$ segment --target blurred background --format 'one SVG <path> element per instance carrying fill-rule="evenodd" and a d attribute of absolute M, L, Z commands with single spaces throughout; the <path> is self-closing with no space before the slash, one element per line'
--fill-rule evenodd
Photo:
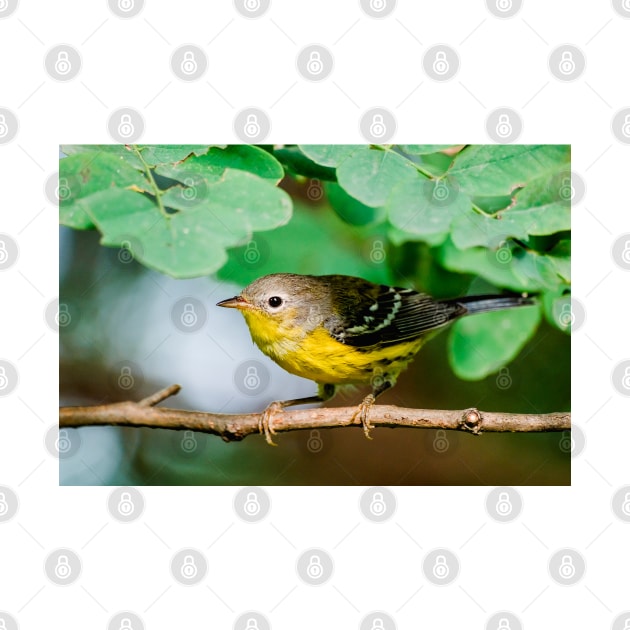
<path fill-rule="evenodd" d="M 254 278 L 276 272 L 319 274 L 336 273 L 360 276 L 372 281 L 414 287 L 438 298 L 497 291 L 472 275 L 449 272 L 438 263 L 430 246 L 420 242 L 395 243 L 380 222 L 369 216 L 364 225 L 351 224 L 331 208 L 328 201 L 337 191 L 317 180 L 285 178 L 280 185 L 293 197 L 293 215 L 288 224 L 268 232 L 258 232 L 245 246 L 229 249 L 229 260 L 215 276 L 180 281 L 138 265 L 127 249 L 101 247 L 98 232 L 60 228 L 60 406 L 100 404 L 124 400 L 137 400 L 173 383 L 182 384 L 182 391 L 161 406 L 227 413 L 260 412 L 272 401 L 312 395 L 316 384 L 286 373 L 257 349 L 239 312 L 214 306 L 218 301 L 235 295 Z M 276 449 L 267 445 L 263 436 L 251 435 L 241 442 L 225 443 L 219 437 L 185 431 L 103 427 L 61 430 L 59 438 L 71 444 L 60 457 L 60 483 L 68 485 L 293 485 L 390 485 L 413 484 L 502 485 L 570 485 L 570 433 L 487 434 L 477 437 L 455 431 L 374 428 L 371 442 L 356 428 L 278 433 Z M 480 381 L 465 381 L 456 377 L 448 361 L 452 331 L 445 331 L 427 343 L 393 390 L 386 392 L 378 402 L 409 407 L 536 413 L 570 410 L 570 337 L 543 319 L 534 336 L 510 365 Z M 359 403 L 369 390 L 357 387 L 325 404 L 332 407 Z M 255 373 L 255 388 L 245 379 Z"/>

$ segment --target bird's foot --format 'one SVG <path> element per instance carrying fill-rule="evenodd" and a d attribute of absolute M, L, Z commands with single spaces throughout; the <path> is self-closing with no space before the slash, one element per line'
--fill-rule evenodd
<path fill-rule="evenodd" d="M 359 405 L 353 416 L 352 420 L 354 420 L 358 415 L 361 422 L 366 439 L 373 439 L 370 435 L 370 431 L 372 427 L 369 421 L 369 414 L 371 409 L 375 402 L 375 396 L 369 393 Z"/>
<path fill-rule="evenodd" d="M 259 432 L 265 436 L 266 441 L 269 445 L 278 446 L 273 440 L 271 436 L 276 434 L 273 428 L 273 418 L 276 413 L 283 411 L 284 407 L 281 402 L 277 401 L 270 403 L 263 413 L 259 416 L 258 425 Z"/>

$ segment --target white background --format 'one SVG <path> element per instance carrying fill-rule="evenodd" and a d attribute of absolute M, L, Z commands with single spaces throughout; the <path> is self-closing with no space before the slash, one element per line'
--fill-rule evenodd
<path fill-rule="evenodd" d="M 53 626 L 66 629 L 104 628 L 118 610 L 135 610 L 149 629 L 231 628 L 239 613 L 259 609 L 276 629 L 357 628 L 367 612 L 380 609 L 395 617 L 398 628 L 483 628 L 494 611 L 509 610 L 519 616 L 526 628 L 610 627 L 617 615 L 629 607 L 630 526 L 617 518 L 610 508 L 613 492 L 630 481 L 628 401 L 610 384 L 613 366 L 629 357 L 627 329 L 630 273 L 616 265 L 610 253 L 614 240 L 630 230 L 627 187 L 630 149 L 613 136 L 610 124 L 615 112 L 630 105 L 626 65 L 630 55 L 630 21 L 616 14 L 610 3 L 527 1 L 514 19 L 496 19 L 481 1 L 424 2 L 400 1 L 393 14 L 379 21 L 364 15 L 358 2 L 274 0 L 264 17 L 247 21 L 228 2 L 148 2 L 138 17 L 122 21 L 103 2 L 23 2 L 10 17 L 0 20 L 0 106 L 9 108 L 19 117 L 19 134 L 10 144 L 0 145 L 0 230 L 19 242 L 19 261 L 0 275 L 0 356 L 18 367 L 20 383 L 9 397 L 0 397 L 0 484 L 12 487 L 21 501 L 18 516 L 0 526 L 0 609 L 13 614 L 22 630 Z M 44 432 L 55 421 L 58 402 L 57 335 L 45 324 L 44 309 L 58 293 L 57 210 L 44 195 L 44 181 L 57 170 L 59 143 L 112 143 L 107 131 L 108 114 L 125 105 L 140 110 L 146 123 L 143 143 L 238 142 L 232 126 L 236 113 L 249 105 L 264 109 L 272 119 L 271 142 L 360 143 L 359 118 L 365 110 L 380 105 L 394 112 L 398 127 L 394 142 L 451 143 L 488 142 L 484 119 L 500 105 L 515 108 L 525 123 L 519 143 L 571 143 L 574 169 L 586 182 L 586 196 L 573 210 L 575 296 L 586 309 L 586 323 L 572 335 L 573 420 L 586 433 L 586 448 L 573 460 L 572 488 L 519 488 L 525 507 L 515 523 L 498 524 L 484 510 L 488 488 L 393 488 L 399 506 L 393 518 L 382 524 L 369 523 L 358 510 L 362 488 L 269 488 L 271 512 L 260 524 L 245 524 L 233 512 L 234 488 L 143 488 L 145 511 L 140 519 L 125 525 L 112 520 L 105 505 L 111 488 L 58 488 L 58 462 L 44 449 Z M 335 574 L 325 586 L 307 587 L 295 574 L 296 557 L 307 547 L 322 547 L 334 556 Z M 67 588 L 51 584 L 42 570 L 47 553 L 63 545 L 77 550 L 84 565 L 79 580 Z M 301 47 L 313 43 L 325 44 L 334 53 L 335 71 L 322 83 L 308 83 L 296 72 L 295 59 Z M 458 76 L 445 83 L 435 83 L 422 72 L 422 51 L 437 42 L 453 45 L 462 60 Z M 454 550 L 462 566 L 455 583 L 441 589 L 428 583 L 421 572 L 422 557 L 436 546 Z M 184 587 L 174 581 L 169 570 L 170 557 L 183 546 L 205 551 L 209 573 L 200 586 Z M 210 64 L 203 79 L 185 84 L 172 74 L 169 61 L 174 48 L 192 42 L 205 49 Z M 555 46 L 566 42 L 576 45 L 586 54 L 586 72 L 574 82 L 562 83 L 550 74 L 546 60 Z M 547 563 L 554 550 L 575 547 L 586 559 L 586 575 L 577 585 L 562 588 L 549 577 Z M 78 77 L 67 83 L 54 82 L 44 71 L 44 54 L 59 42 L 79 49 L 84 64 Z"/>

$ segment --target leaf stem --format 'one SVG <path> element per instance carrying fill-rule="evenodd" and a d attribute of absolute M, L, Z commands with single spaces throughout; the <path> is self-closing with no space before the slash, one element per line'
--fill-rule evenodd
<path fill-rule="evenodd" d="M 151 184 L 158 208 L 163 217 L 167 219 L 171 219 L 170 215 L 166 211 L 161 197 L 164 192 L 158 186 L 153 175 L 150 165 L 145 161 L 140 150 L 138 149 L 137 145 L 131 145 L 132 150 L 134 151 L 138 158 L 143 164 L 147 178 Z"/>

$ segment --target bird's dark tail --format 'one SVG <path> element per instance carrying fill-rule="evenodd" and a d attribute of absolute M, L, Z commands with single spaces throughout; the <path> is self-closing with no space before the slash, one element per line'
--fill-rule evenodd
<path fill-rule="evenodd" d="M 535 298 L 518 295 L 484 295 L 482 296 L 468 296 L 456 299 L 442 301 L 442 303 L 452 305 L 460 305 L 466 309 L 469 314 L 481 313 L 536 304 Z"/>

